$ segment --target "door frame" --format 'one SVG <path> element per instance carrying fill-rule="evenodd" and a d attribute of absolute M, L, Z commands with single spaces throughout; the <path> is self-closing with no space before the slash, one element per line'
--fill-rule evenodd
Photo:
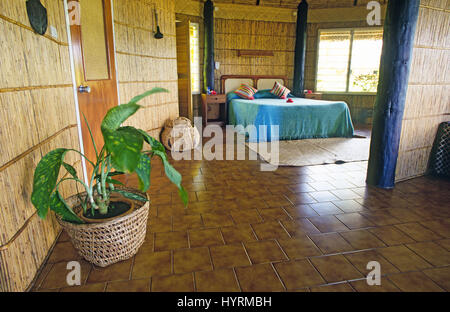
<path fill-rule="evenodd" d="M 67 40 L 68 40 L 69 57 L 71 73 L 73 87 L 74 101 L 76 113 L 77 127 L 78 133 L 78 137 L 80 148 L 80 152 L 84 154 L 84 146 L 82 133 L 80 111 L 79 107 L 78 94 L 78 87 L 76 78 L 75 73 L 75 63 L 70 26 L 70 22 L 68 8 L 68 2 L 71 0 L 63 0 L 64 12 L 66 23 Z M 103 0 L 106 1 L 110 1 L 111 5 L 111 15 L 113 38 L 113 43 L 111 48 L 113 49 L 114 59 L 115 73 L 116 77 L 118 105 L 120 105 L 120 97 L 117 64 L 116 42 L 115 38 L 114 13 L 113 0 Z M 86 161 L 84 157 L 81 157 L 81 161 L 83 174 L 85 183 L 89 183 L 89 179 L 87 173 Z"/>

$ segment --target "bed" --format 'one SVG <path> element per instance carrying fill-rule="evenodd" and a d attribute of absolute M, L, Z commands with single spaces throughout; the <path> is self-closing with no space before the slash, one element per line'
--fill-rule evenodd
<path fill-rule="evenodd" d="M 250 142 L 260 142 L 276 140 L 296 140 L 316 138 L 353 137 L 354 131 L 349 108 L 345 102 L 337 101 L 326 101 L 298 98 L 290 96 L 294 103 L 287 103 L 287 100 L 275 98 L 268 91 L 273 85 L 275 81 L 285 84 L 286 78 L 279 76 L 222 76 L 222 92 L 227 93 L 228 117 L 228 124 L 236 126 L 243 126 L 237 131 L 248 136 Z M 261 92 L 255 96 L 255 100 L 245 100 L 238 97 L 234 92 L 242 83 L 254 86 Z M 278 136 L 272 126 L 279 125 Z"/>

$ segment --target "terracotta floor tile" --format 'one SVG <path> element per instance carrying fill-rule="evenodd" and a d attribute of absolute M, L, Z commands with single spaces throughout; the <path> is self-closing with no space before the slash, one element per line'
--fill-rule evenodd
<path fill-rule="evenodd" d="M 42 283 L 45 279 L 46 275 L 50 272 L 54 264 L 46 263 L 38 274 L 38 275 L 35 279 L 35 281 L 33 287 L 33 291 L 39 289 Z"/>
<path fill-rule="evenodd" d="M 319 217 L 312 217 L 308 218 L 310 221 L 320 232 L 325 233 L 332 232 L 345 231 L 349 230 L 347 227 L 334 216 L 321 216 Z"/>
<path fill-rule="evenodd" d="M 317 190 L 307 183 L 300 183 L 296 184 L 288 185 L 288 188 L 294 193 L 306 193 L 310 192 L 317 191 Z"/>
<path fill-rule="evenodd" d="M 344 239 L 340 235 L 336 233 L 328 233 L 326 234 L 319 234 L 309 235 L 311 239 L 321 250 L 325 254 L 330 254 L 344 252 L 353 250 L 353 247 Z"/>
<path fill-rule="evenodd" d="M 330 202 L 324 202 L 322 203 L 310 204 L 310 207 L 316 211 L 320 216 L 338 214 L 342 213 L 344 212 L 337 207 L 337 206 Z"/>
<path fill-rule="evenodd" d="M 184 215 L 182 216 L 174 216 L 173 221 L 173 230 L 176 231 L 185 231 L 190 229 L 194 229 L 203 227 L 203 224 L 201 215 Z"/>
<path fill-rule="evenodd" d="M 205 246 L 201 248 L 193 248 L 189 249 L 177 250 L 173 251 L 174 263 L 174 273 L 188 273 L 197 271 L 201 271 L 212 270 L 212 266 L 209 251 Z"/>
<path fill-rule="evenodd" d="M 410 271 L 426 269 L 432 266 L 422 258 L 417 255 L 411 250 L 404 246 L 392 246 L 394 247 L 381 248 L 377 251 L 385 258 L 403 272 Z"/>
<path fill-rule="evenodd" d="M 274 195 L 270 196 L 265 196 L 261 199 L 266 203 L 267 207 L 279 207 L 283 206 L 290 205 L 290 202 L 286 197 L 278 195 Z"/>
<path fill-rule="evenodd" d="M 347 241 L 357 250 L 368 249 L 382 247 L 387 247 L 384 243 L 375 236 L 366 230 L 353 230 L 355 231 L 341 232 L 340 231 L 340 235 Z"/>
<path fill-rule="evenodd" d="M 275 240 L 269 240 L 267 241 L 260 241 L 256 242 L 244 243 L 246 249 L 253 264 L 265 263 L 274 261 L 287 260 L 286 256 L 284 254 L 278 245 Z"/>
<path fill-rule="evenodd" d="M 288 206 L 284 207 L 285 211 L 294 219 L 319 216 L 319 214 L 309 205 L 303 204 L 305 205 Z"/>
<path fill-rule="evenodd" d="M 258 238 L 260 240 L 274 239 L 281 238 L 281 239 L 290 237 L 288 233 L 286 231 L 281 225 L 278 221 L 269 221 L 262 223 L 252 224 L 252 227 Z"/>
<path fill-rule="evenodd" d="M 336 215 L 336 219 L 337 218 L 350 229 L 358 229 L 370 227 L 375 225 L 370 221 L 370 220 L 362 216 L 361 214 L 357 213 L 345 213 L 347 214 L 342 214 Z"/>
<path fill-rule="evenodd" d="M 273 264 L 276 270 L 280 276 L 287 290 L 292 290 L 299 289 L 312 286 L 324 284 L 325 282 L 323 279 L 313 266 L 306 260 L 296 261 L 284 262 Z"/>
<path fill-rule="evenodd" d="M 370 232 L 375 235 L 385 243 L 389 246 L 391 246 L 415 242 L 412 238 L 402 232 L 395 227 L 393 226 L 387 226 L 385 227 L 381 227 L 369 229 Z"/>
<path fill-rule="evenodd" d="M 322 191 L 318 192 L 313 192 L 307 193 L 318 202 L 326 202 L 338 200 L 342 200 L 336 196 L 332 193 L 328 191 Z"/>
<path fill-rule="evenodd" d="M 445 291 L 441 288 L 422 272 L 412 272 L 408 273 L 404 273 L 389 275 L 388 277 L 391 282 L 396 286 L 403 291 L 408 292 L 441 292 Z"/>
<path fill-rule="evenodd" d="M 339 282 L 344 281 L 356 279 L 363 277 L 364 276 L 349 263 L 344 256 L 340 255 L 334 255 L 332 256 L 327 256 L 315 258 L 311 258 L 311 262 L 317 269 L 321 274 L 324 279 L 329 283 Z"/>
<path fill-rule="evenodd" d="M 189 233 L 189 240 L 191 248 L 194 247 L 203 247 L 219 245 L 223 245 L 224 243 L 221 233 L 219 229 L 200 229 L 196 230 L 190 230 Z"/>
<path fill-rule="evenodd" d="M 283 220 L 291 220 L 291 218 L 286 212 L 283 208 L 279 207 L 278 208 L 274 208 L 258 209 L 259 213 L 263 219 L 264 221 Z"/>
<path fill-rule="evenodd" d="M 450 251 L 450 239 L 446 239 L 442 240 L 438 240 L 434 242 L 438 244 L 447 250 L 448 251 Z"/>
<path fill-rule="evenodd" d="M 308 257 L 314 256 L 318 256 L 322 254 L 320 250 L 316 246 L 310 239 L 310 238 L 304 235 L 305 236 L 297 236 L 296 238 L 284 239 L 278 239 L 278 241 L 284 251 L 291 260 L 302 259 Z"/>
<path fill-rule="evenodd" d="M 415 222 L 423 220 L 423 218 L 417 214 L 416 214 L 409 209 L 405 208 L 392 208 L 394 209 L 389 209 L 389 213 L 398 219 L 402 222 Z"/>
<path fill-rule="evenodd" d="M 78 253 L 76 249 L 74 248 L 72 243 L 69 241 L 65 242 L 58 242 L 55 246 L 48 260 L 48 263 L 55 263 L 64 261 L 65 262 L 76 261 L 83 258 L 78 254 Z"/>
<path fill-rule="evenodd" d="M 155 233 L 155 241 L 154 245 L 155 251 L 162 251 L 178 249 L 184 248 L 188 248 L 188 237 L 186 231 L 180 231 L 176 232 Z"/>
<path fill-rule="evenodd" d="M 106 288 L 106 283 L 97 283 L 93 284 L 89 284 L 80 286 L 75 286 L 63 288 L 60 289 L 60 292 L 104 292 Z"/>
<path fill-rule="evenodd" d="M 443 266 L 450 265 L 450 252 L 445 249 L 439 245 L 433 242 L 423 242 L 421 243 L 407 244 L 406 246 L 420 256 L 435 266 Z"/>
<path fill-rule="evenodd" d="M 395 226 L 412 238 L 417 241 L 425 241 L 443 239 L 441 238 L 444 238 L 437 234 L 426 228 L 422 225 L 418 223 L 406 223 L 404 224 L 400 224 Z"/>
<path fill-rule="evenodd" d="M 336 189 L 337 188 L 328 182 L 309 182 L 311 183 L 307 183 L 316 191 L 327 191 Z"/>
<path fill-rule="evenodd" d="M 285 221 L 281 221 L 282 224 L 287 231 L 290 235 L 292 237 L 300 236 L 304 236 L 306 234 L 316 234 L 321 232 L 306 218 L 300 218 L 302 219 L 298 219 L 291 221 L 289 220 Z"/>
<path fill-rule="evenodd" d="M 110 281 L 123 280 L 129 280 L 131 271 L 132 259 L 127 260 L 116 263 L 104 268 L 93 266 L 87 279 L 87 283 L 97 283 Z"/>
<path fill-rule="evenodd" d="M 383 226 L 397 224 L 401 223 L 401 221 L 390 214 L 387 209 L 379 209 L 377 210 L 360 212 L 360 214 L 368 219 L 376 225 L 379 226 Z"/>
<path fill-rule="evenodd" d="M 162 252 L 151 252 L 139 253 L 136 255 L 132 270 L 132 279 L 136 279 L 145 278 L 157 275 L 168 275 L 172 273 L 171 252 L 169 251 L 164 251 Z"/>
<path fill-rule="evenodd" d="M 376 261 L 380 263 L 381 275 L 383 276 L 388 274 L 397 273 L 401 272 L 393 265 L 382 256 L 374 250 L 369 250 L 367 251 L 363 251 L 352 253 L 348 253 L 343 256 L 348 260 L 365 276 L 371 271 L 367 267 L 368 263 L 372 261 Z"/>
<path fill-rule="evenodd" d="M 152 232 L 168 232 L 172 231 L 172 217 L 152 217 L 154 218 L 149 218 L 148 223 L 149 228 L 148 230 Z"/>
<path fill-rule="evenodd" d="M 42 283 L 40 289 L 53 289 L 67 287 L 67 282 L 66 278 L 69 272 L 70 272 L 67 268 L 67 262 L 60 262 L 53 265 Z M 92 265 L 84 260 L 78 260 L 80 264 L 81 278 L 81 285 L 84 285 L 87 278 L 92 267 Z"/>
<path fill-rule="evenodd" d="M 194 282 L 192 273 L 188 274 L 182 274 L 165 276 L 161 276 L 153 277 L 151 281 L 151 292 L 194 292 Z"/>
<path fill-rule="evenodd" d="M 150 290 L 150 279 L 140 279 L 138 280 L 120 281 L 112 282 L 108 283 L 106 287 L 106 292 L 149 292 Z"/>
<path fill-rule="evenodd" d="M 194 272 L 197 291 L 202 292 L 236 292 L 240 291 L 236 278 L 234 271 L 231 269 L 219 269 L 212 271 Z"/>
<path fill-rule="evenodd" d="M 214 268 L 225 268 L 232 267 L 245 266 L 252 265 L 248 257 L 242 244 L 232 244 L 234 245 L 214 246 L 210 248 L 211 255 L 213 262 Z"/>
<path fill-rule="evenodd" d="M 446 266 L 448 267 L 440 268 L 428 269 L 423 271 L 423 273 L 427 276 L 442 288 L 446 290 L 446 291 L 450 291 L 450 266 Z"/>
<path fill-rule="evenodd" d="M 232 226 L 233 224 L 233 220 L 232 220 L 230 215 L 228 214 L 223 214 L 203 213 L 202 216 L 203 222 L 206 227 L 221 227 Z"/>
<path fill-rule="evenodd" d="M 339 190 L 331 190 L 331 193 L 336 196 L 341 200 L 348 200 L 357 199 L 361 197 L 360 195 L 354 192 L 350 189 L 341 189 Z"/>
<path fill-rule="evenodd" d="M 261 222 L 263 221 L 260 215 L 259 214 L 257 209 L 248 209 L 246 210 L 237 211 L 233 211 L 232 210 L 231 215 L 233 219 L 236 224 L 249 223 L 256 223 Z"/>
<path fill-rule="evenodd" d="M 366 210 L 366 208 L 354 200 L 341 200 L 337 201 L 333 201 L 333 205 L 334 204 L 340 209 L 346 213 L 357 212 Z"/>
<path fill-rule="evenodd" d="M 313 292 L 354 292 L 354 290 L 350 285 L 350 284 L 346 282 L 346 283 L 333 284 L 310 288 L 310 291 Z"/>
<path fill-rule="evenodd" d="M 446 238 L 450 238 L 450 220 L 448 219 L 439 219 L 441 220 L 437 220 L 421 222 L 421 225 L 425 226 L 427 228 L 437 234 L 441 235 L 441 236 Z"/>
<path fill-rule="evenodd" d="M 236 268 L 236 272 L 242 291 L 247 292 L 280 292 L 285 290 L 280 280 L 274 271 L 270 264 L 260 264 L 252 266 Z"/>
<path fill-rule="evenodd" d="M 230 227 L 222 227 L 221 230 L 224 239 L 227 244 L 235 243 L 240 242 L 247 242 L 256 241 L 257 239 L 253 231 L 253 230 L 249 224 L 243 224 L 239 225 Z"/>
<path fill-rule="evenodd" d="M 295 194 L 290 194 L 286 196 L 293 205 L 309 204 L 313 203 L 317 203 L 317 200 L 315 199 L 310 195 L 312 193 L 293 193 Z"/>
<path fill-rule="evenodd" d="M 381 277 L 381 285 L 368 285 L 367 281 L 366 279 L 350 282 L 351 286 L 358 292 L 400 292 L 400 289 L 397 287 L 385 277 Z"/>

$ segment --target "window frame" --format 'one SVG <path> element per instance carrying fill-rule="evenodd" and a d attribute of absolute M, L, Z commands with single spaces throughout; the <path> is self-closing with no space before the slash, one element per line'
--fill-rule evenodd
<path fill-rule="evenodd" d="M 200 23 L 196 22 L 189 21 L 189 40 L 191 40 L 190 29 L 191 25 L 196 25 L 198 36 L 198 45 L 197 49 L 198 55 L 198 64 L 196 64 L 198 67 L 199 78 L 198 85 L 198 91 L 194 91 L 192 85 L 192 83 L 190 83 L 191 87 L 191 94 L 194 95 L 198 95 L 202 93 L 201 80 L 202 77 L 200 65 L 201 61 L 200 60 L 201 57 L 200 52 Z M 191 54 L 190 57 L 190 77 L 192 74 L 192 67 L 193 65 L 191 61 Z"/>
<path fill-rule="evenodd" d="M 352 95 L 376 95 L 378 92 L 354 92 L 350 91 L 350 79 L 352 62 L 351 62 L 353 54 L 353 47 L 354 35 L 355 31 L 362 30 L 379 30 L 383 31 L 384 36 L 384 31 L 383 27 L 375 26 L 377 27 L 362 27 L 340 28 L 324 28 L 318 29 L 316 47 L 316 53 L 315 76 L 315 91 L 324 94 L 329 94 Z M 326 32 L 329 31 L 350 31 L 350 47 L 349 52 L 350 50 L 347 69 L 347 74 L 346 91 L 319 91 L 317 87 L 318 79 L 318 71 L 319 59 L 320 49 L 319 51 L 320 43 L 320 37 L 322 32 Z"/>

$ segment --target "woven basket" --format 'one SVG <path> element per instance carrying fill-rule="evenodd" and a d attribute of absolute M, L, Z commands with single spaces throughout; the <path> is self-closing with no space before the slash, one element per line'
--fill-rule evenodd
<path fill-rule="evenodd" d="M 175 119 L 167 121 L 165 124 L 164 130 L 161 135 L 161 140 L 165 147 L 171 151 L 180 152 L 191 150 L 197 148 L 199 144 L 200 140 L 200 135 L 197 128 L 193 127 L 190 120 L 184 117 L 179 117 Z"/>
<path fill-rule="evenodd" d="M 149 201 L 144 204 L 139 201 L 133 201 L 135 205 L 135 210 L 131 213 L 103 223 L 81 224 L 75 224 L 66 222 L 57 217 L 58 222 L 67 232 L 74 246 L 82 257 L 88 261 L 100 267 L 105 267 L 110 265 L 130 258 L 135 255 L 145 240 L 149 207 Z M 67 199 L 68 204 L 77 214 L 81 210 L 79 198 L 75 195 Z M 121 188 L 126 190 L 146 197 L 146 194 L 140 192 L 134 189 Z M 84 192 L 81 197 L 86 195 Z"/>

